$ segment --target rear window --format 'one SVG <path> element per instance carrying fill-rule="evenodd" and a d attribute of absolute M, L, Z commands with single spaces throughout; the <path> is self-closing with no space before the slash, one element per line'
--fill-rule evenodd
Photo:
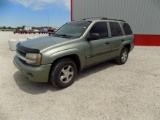
<path fill-rule="evenodd" d="M 130 24 L 124 23 L 122 23 L 122 26 L 126 35 L 132 35 L 133 33 L 129 25 Z"/>

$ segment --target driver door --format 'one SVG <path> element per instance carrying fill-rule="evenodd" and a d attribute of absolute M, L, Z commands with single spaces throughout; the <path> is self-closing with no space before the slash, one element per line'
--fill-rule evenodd
<path fill-rule="evenodd" d="M 96 23 L 95 23 L 88 34 L 89 35 L 93 33 L 98 33 L 100 35 L 99 39 L 95 40 L 88 40 L 90 41 L 86 40 L 85 43 L 85 66 L 87 66 L 98 63 L 98 62 L 102 62 L 106 60 L 111 58 L 111 55 L 110 50 L 111 52 L 110 39 L 108 37 L 108 31 L 107 22 L 98 22 Z"/>

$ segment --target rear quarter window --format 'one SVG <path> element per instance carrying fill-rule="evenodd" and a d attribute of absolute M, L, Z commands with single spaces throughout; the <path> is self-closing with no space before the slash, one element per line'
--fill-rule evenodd
<path fill-rule="evenodd" d="M 131 28 L 128 23 L 122 23 L 122 26 L 126 35 L 132 35 L 133 33 L 131 29 Z"/>

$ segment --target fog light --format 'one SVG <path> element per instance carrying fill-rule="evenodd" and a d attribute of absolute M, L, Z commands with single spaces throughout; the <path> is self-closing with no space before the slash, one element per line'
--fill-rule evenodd
<path fill-rule="evenodd" d="M 33 77 L 33 74 L 29 73 L 28 72 L 28 77 Z"/>

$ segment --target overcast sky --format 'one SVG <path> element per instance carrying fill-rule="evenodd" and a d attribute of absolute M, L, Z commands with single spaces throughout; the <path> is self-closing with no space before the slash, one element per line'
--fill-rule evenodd
<path fill-rule="evenodd" d="M 70 0 L 0 0 L 0 26 L 8 26 L 15 27 L 24 25 L 29 26 L 56 26 L 58 27 L 69 21 L 70 21 Z"/>

